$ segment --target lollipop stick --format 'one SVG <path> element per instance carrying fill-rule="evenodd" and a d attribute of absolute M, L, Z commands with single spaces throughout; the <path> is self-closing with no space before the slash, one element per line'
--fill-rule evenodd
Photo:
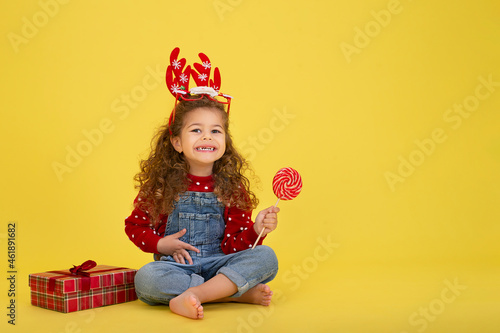
<path fill-rule="evenodd" d="M 253 249 L 255 248 L 258 242 L 262 236 L 264 231 L 267 228 L 263 228 L 260 233 L 252 248 Z M 279 197 L 277 201 L 274 206 L 275 207 L 277 207 L 278 204 L 280 200 L 280 199 Z"/>

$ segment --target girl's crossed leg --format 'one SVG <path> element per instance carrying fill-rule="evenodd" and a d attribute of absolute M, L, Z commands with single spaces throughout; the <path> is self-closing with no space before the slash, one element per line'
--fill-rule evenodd
<path fill-rule="evenodd" d="M 268 306 L 271 302 L 272 292 L 266 283 L 274 278 L 278 269 L 277 259 L 272 249 L 266 246 L 260 246 L 252 250 L 248 250 L 229 255 L 206 259 L 204 272 L 197 272 L 196 265 L 185 265 L 164 261 L 150 263 L 139 270 L 136 276 L 136 291 L 140 299 L 149 304 L 168 304 L 173 312 L 194 319 L 199 319 L 204 317 L 202 304 L 210 302 L 239 302 L 257 304 Z"/>
<path fill-rule="evenodd" d="M 261 283 L 251 288 L 239 297 L 229 297 L 238 291 L 238 286 L 223 274 L 218 275 L 198 286 L 190 288 L 178 296 L 172 299 L 169 304 L 171 310 L 175 313 L 193 319 L 201 319 L 204 315 L 202 303 L 215 302 L 238 302 L 243 303 L 258 304 L 266 306 L 270 304 L 273 293 L 268 285 Z"/>

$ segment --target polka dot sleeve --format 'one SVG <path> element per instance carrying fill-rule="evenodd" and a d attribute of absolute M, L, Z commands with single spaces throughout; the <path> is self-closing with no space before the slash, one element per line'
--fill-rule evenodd
<path fill-rule="evenodd" d="M 252 247 L 258 236 L 253 227 L 253 222 L 251 218 L 252 211 L 245 211 L 235 208 L 229 208 L 226 220 L 226 226 L 223 240 L 221 246 L 224 253 L 226 254 L 238 252 Z M 262 237 L 259 241 L 258 245 L 262 245 L 263 239 Z"/>
<path fill-rule="evenodd" d="M 145 252 L 152 253 L 158 253 L 157 248 L 157 243 L 161 238 L 160 234 L 153 226 L 149 218 L 147 213 L 137 208 L 136 208 L 129 217 L 125 218 L 125 232 L 131 241 L 140 249 Z"/>

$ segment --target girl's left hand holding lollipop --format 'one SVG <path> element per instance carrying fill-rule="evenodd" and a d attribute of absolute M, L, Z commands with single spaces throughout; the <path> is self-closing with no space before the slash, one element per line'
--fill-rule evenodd
<path fill-rule="evenodd" d="M 277 220 L 277 214 L 281 209 L 278 207 L 272 206 L 259 212 L 256 218 L 255 222 L 253 226 L 256 233 L 264 236 L 276 229 L 278 221 Z"/>

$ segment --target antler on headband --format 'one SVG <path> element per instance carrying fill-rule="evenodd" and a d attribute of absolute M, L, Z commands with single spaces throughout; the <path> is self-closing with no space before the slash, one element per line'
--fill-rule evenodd
<path fill-rule="evenodd" d="M 190 93 L 189 85 L 190 75 L 192 76 L 197 86 L 198 87 L 191 89 L 196 93 L 202 93 L 214 95 L 217 95 L 220 89 L 221 83 L 221 78 L 219 69 L 216 67 L 214 70 L 214 74 L 213 79 L 210 78 L 210 74 L 212 66 L 209 58 L 203 53 L 199 53 L 201 63 L 193 63 L 194 70 L 189 65 L 184 69 L 186 62 L 185 58 L 178 60 L 180 50 L 177 46 L 171 53 L 170 58 L 170 64 L 167 68 L 166 75 L 166 83 L 172 95 L 177 98 L 180 93 L 182 95 Z M 195 89 L 200 87 L 207 87 L 213 89 Z"/>
<path fill-rule="evenodd" d="M 188 93 L 189 89 L 189 82 L 191 71 L 191 67 L 188 65 L 185 70 L 183 70 L 186 63 L 186 59 L 184 58 L 177 60 L 180 50 L 177 46 L 171 53 L 170 58 L 170 63 L 167 68 L 166 75 L 166 83 L 170 91 L 175 98 L 179 93 L 184 94 Z"/>
<path fill-rule="evenodd" d="M 199 56 L 202 62 L 203 63 L 193 63 L 194 68 L 199 72 L 194 71 L 193 69 L 192 74 L 193 78 L 198 86 L 208 86 L 212 88 L 218 92 L 220 89 L 221 79 L 219 69 L 215 67 L 214 74 L 214 79 L 209 79 L 211 70 L 211 63 L 208 57 L 203 53 L 199 53 Z"/>

